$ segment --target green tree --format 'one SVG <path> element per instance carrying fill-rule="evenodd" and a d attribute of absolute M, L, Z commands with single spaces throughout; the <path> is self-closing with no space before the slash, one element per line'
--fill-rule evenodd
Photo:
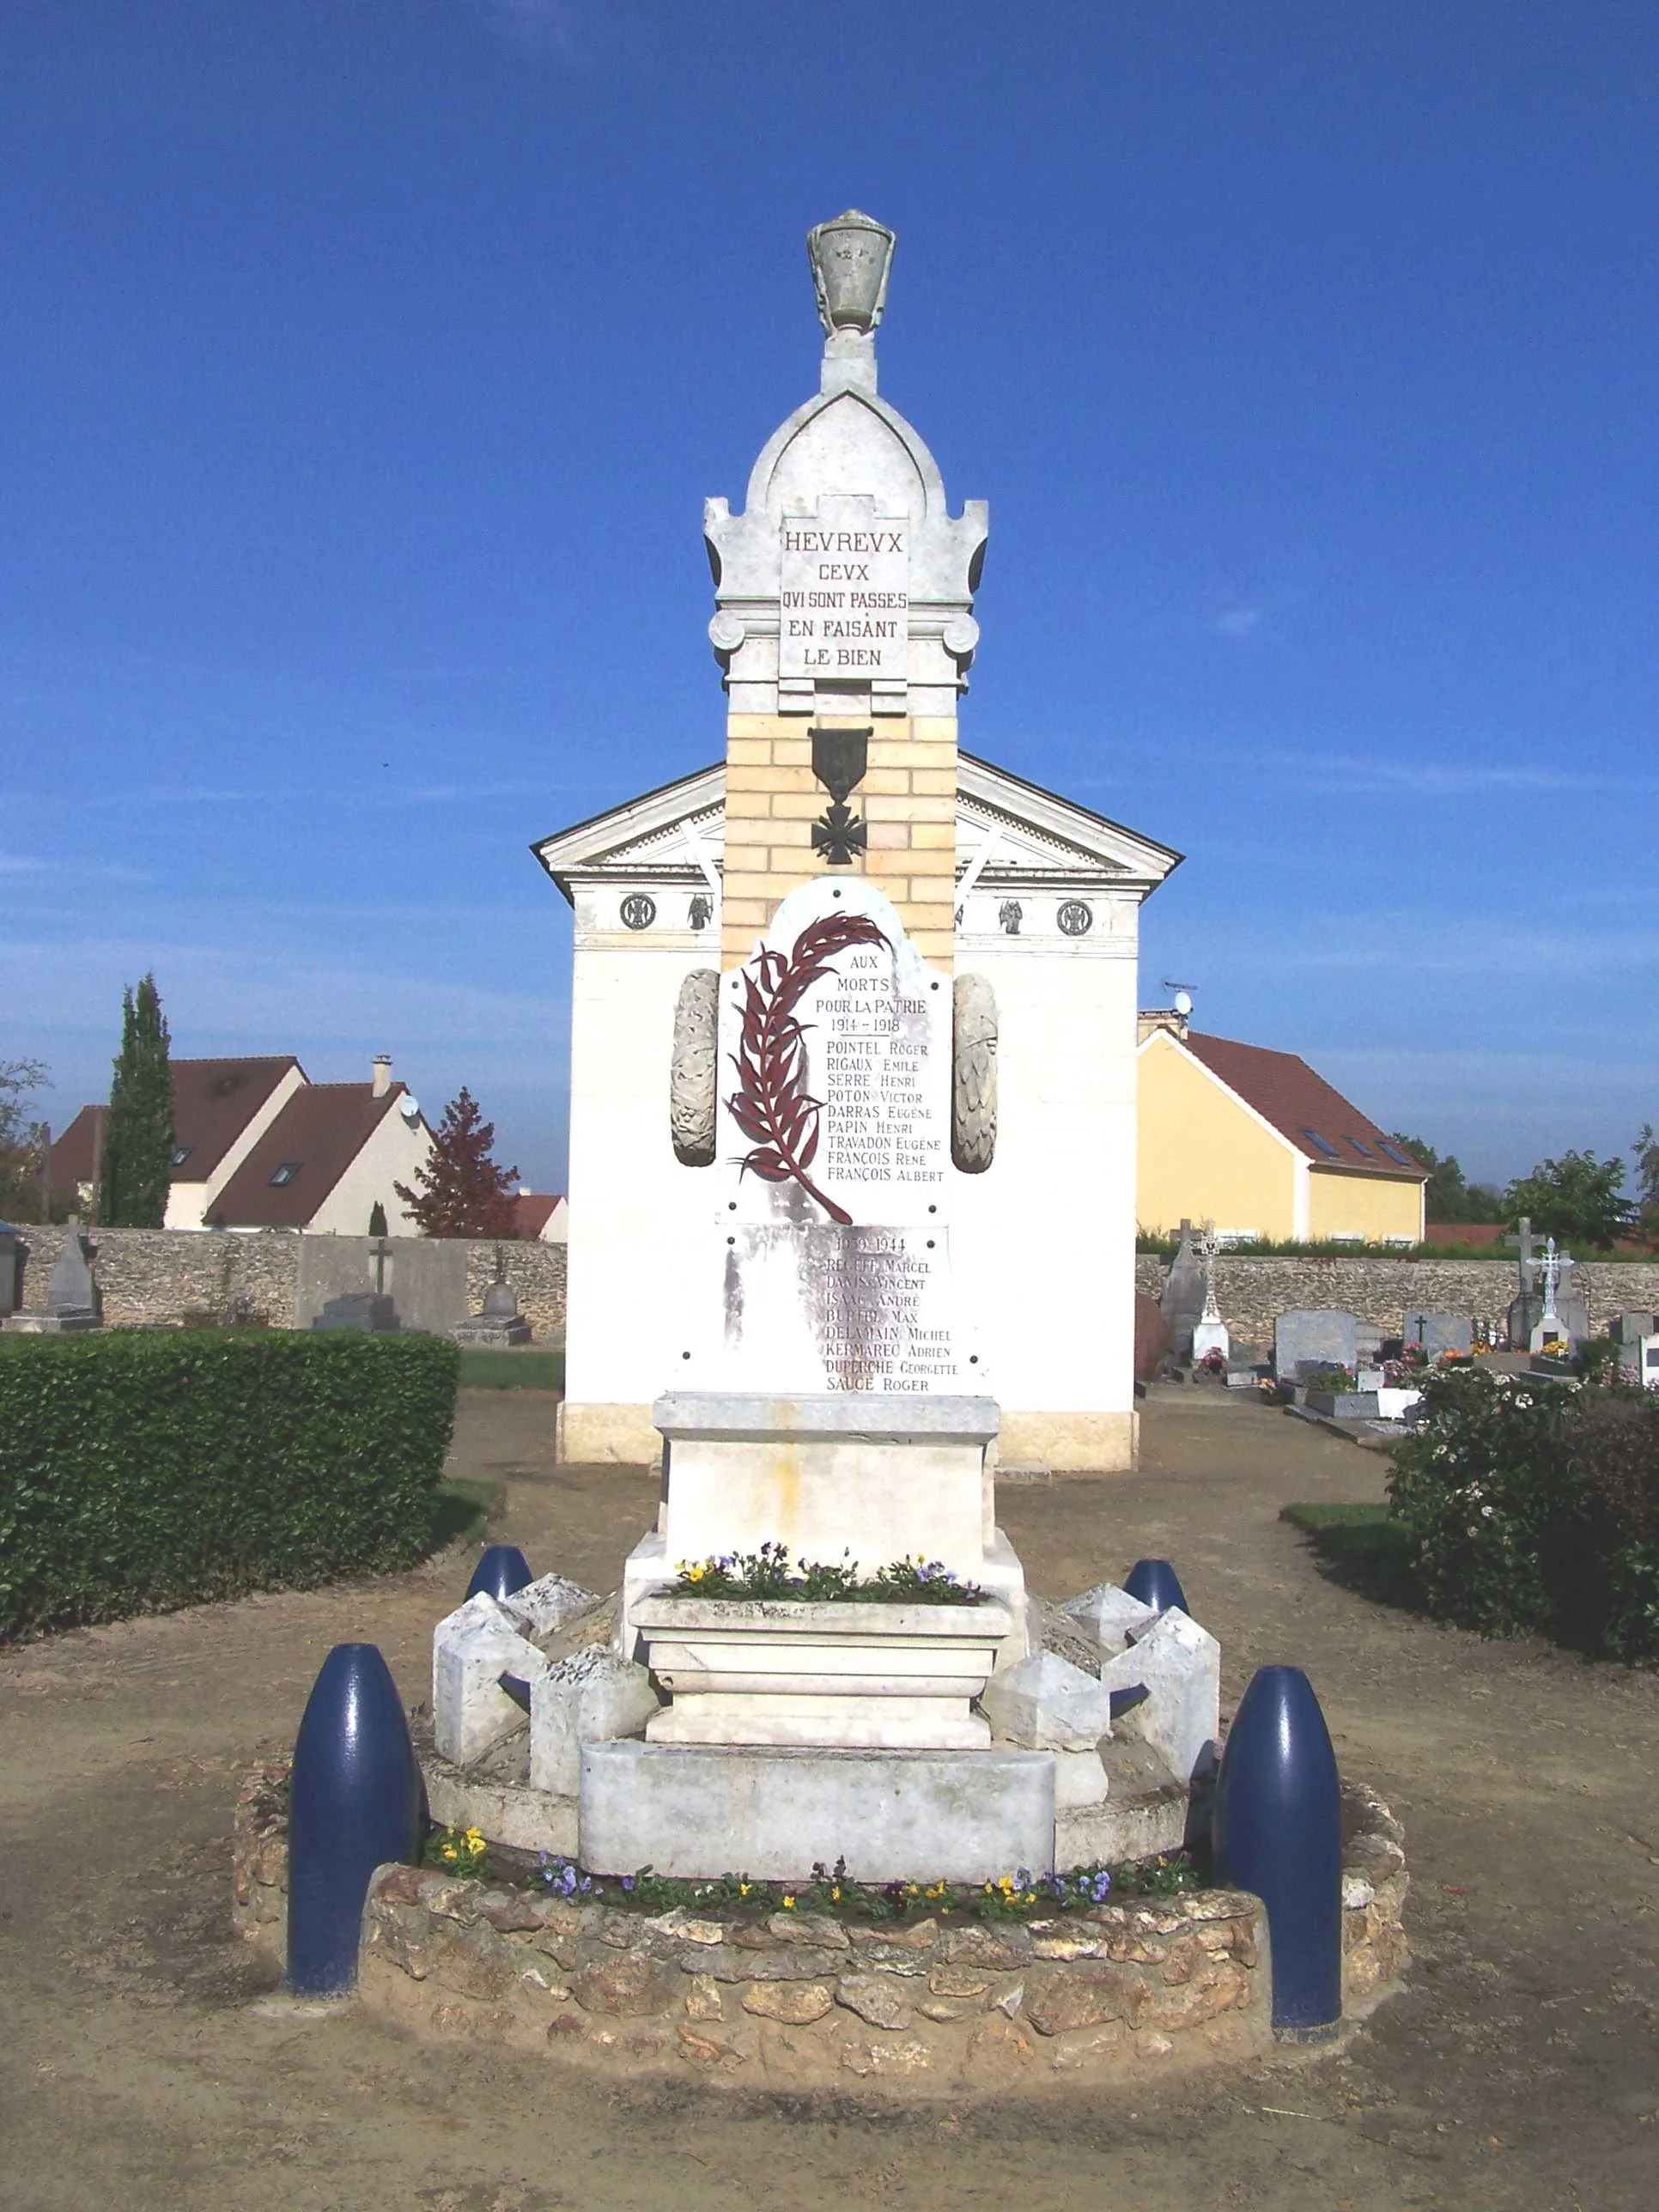
<path fill-rule="evenodd" d="M 114 1063 L 106 1132 L 99 1200 L 100 1222 L 112 1226 L 161 1227 L 165 1216 L 175 1141 L 169 1057 L 169 1034 L 152 972 L 125 991 L 122 1046 Z"/>
<path fill-rule="evenodd" d="M 1468 1183 L 1455 1155 L 1441 1156 L 1424 1140 L 1396 1132 L 1390 1133 L 1391 1139 L 1431 1172 L 1425 1189 L 1425 1219 L 1434 1223 L 1461 1224 L 1499 1223 L 1509 1218 L 1501 1194 L 1489 1186 Z"/>
<path fill-rule="evenodd" d="M 1505 1196 L 1513 1218 L 1529 1217 L 1534 1231 L 1585 1247 L 1605 1250 L 1629 1227 L 1634 1207 L 1620 1194 L 1626 1174 L 1624 1160 L 1616 1156 L 1600 1162 L 1592 1152 L 1570 1150 L 1559 1158 L 1545 1158 L 1528 1175 L 1511 1183 Z"/>
<path fill-rule="evenodd" d="M 43 1164 L 49 1135 L 46 1123 L 28 1118 L 27 1105 L 34 1091 L 49 1082 L 45 1064 L 30 1058 L 0 1061 L 0 1215 L 34 1218 L 40 1208 Z"/>
<path fill-rule="evenodd" d="M 428 1159 L 415 1170 L 419 1192 L 398 1182 L 393 1188 L 426 1236 L 483 1238 L 512 1237 L 515 1226 L 513 1189 L 520 1174 L 518 1168 L 502 1169 L 493 1161 L 494 1125 L 483 1120 L 480 1108 L 465 1086 L 447 1107 Z"/>
<path fill-rule="evenodd" d="M 1644 1124 L 1636 1138 L 1632 1149 L 1636 1157 L 1639 1190 L 1636 1223 L 1639 1234 L 1659 1245 L 1659 1137 L 1651 1124 Z"/>

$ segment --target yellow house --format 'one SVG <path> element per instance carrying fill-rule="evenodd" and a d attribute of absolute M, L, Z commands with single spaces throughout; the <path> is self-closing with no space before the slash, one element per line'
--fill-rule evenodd
<path fill-rule="evenodd" d="M 1171 1233 L 1182 1220 L 1212 1220 L 1222 1235 L 1276 1239 L 1415 1243 L 1424 1237 L 1426 1170 L 1297 1055 L 1191 1031 L 1180 1015 L 1143 1015 L 1139 1050 L 1137 1218 L 1143 1232 Z"/>

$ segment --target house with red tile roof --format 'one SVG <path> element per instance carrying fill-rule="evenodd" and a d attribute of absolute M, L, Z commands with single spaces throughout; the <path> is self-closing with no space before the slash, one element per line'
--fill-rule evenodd
<path fill-rule="evenodd" d="M 1194 1031 L 1180 1013 L 1143 1014 L 1138 1058 L 1137 1217 L 1144 1233 L 1170 1233 L 1182 1219 L 1212 1222 L 1224 1237 L 1412 1244 L 1425 1236 L 1424 1194 L 1429 1173 L 1384 1131 L 1296 1054 Z"/>
<path fill-rule="evenodd" d="M 515 1237 L 524 1240 L 564 1243 L 568 1242 L 568 1206 L 563 1194 L 536 1194 L 521 1186 L 514 1199 Z"/>
<path fill-rule="evenodd" d="M 313 1085 L 293 1054 L 270 1057 L 172 1061 L 175 1146 L 165 1227 L 184 1230 L 289 1228 L 319 1233 L 367 1234 L 374 1204 L 384 1206 L 389 1234 L 419 1233 L 393 1186 L 410 1183 L 432 1149 L 432 1134 L 406 1085 L 393 1080 L 390 1059 L 377 1055 L 368 1083 Z M 52 1187 L 89 1200 L 98 1177 L 105 1106 L 84 1107 L 51 1149 Z"/>
<path fill-rule="evenodd" d="M 200 1228 L 214 1200 L 290 1097 L 308 1079 L 295 1056 L 288 1055 L 173 1060 L 171 1064 L 175 1142 L 166 1227 Z M 82 1203 L 89 1203 L 100 1176 L 106 1105 L 86 1105 L 51 1147 L 51 1180 L 54 1192 L 73 1191 Z"/>

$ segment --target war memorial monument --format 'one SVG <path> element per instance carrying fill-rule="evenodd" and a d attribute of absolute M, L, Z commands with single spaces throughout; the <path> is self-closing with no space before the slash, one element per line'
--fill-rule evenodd
<path fill-rule="evenodd" d="M 1057 1604 L 1036 1600 L 996 1514 L 997 1470 L 1125 1468 L 1133 1459 L 1136 948 L 1139 908 L 1176 854 L 957 750 L 988 517 L 981 501 L 953 516 L 927 447 L 877 391 L 875 349 L 895 241 L 881 224 L 848 210 L 808 241 L 824 342 L 820 389 L 766 441 L 739 514 L 711 499 L 703 520 L 717 601 L 709 631 L 729 699 L 726 761 L 536 847 L 575 913 L 566 1461 L 660 1463 L 660 1504 L 609 1599 L 496 1547 L 435 1632 L 424 1796 L 453 1863 L 521 1869 L 518 1888 L 410 1866 L 395 1821 L 370 1844 L 355 1893 L 326 1873 L 331 1820 L 301 1774 L 336 1670 L 339 1706 L 379 1698 L 421 1796 L 395 1691 L 371 1647 L 336 1647 L 301 1727 L 290 1816 L 258 1778 L 238 1814 L 241 1909 L 256 1918 L 274 1892 L 266 1845 L 285 1828 L 294 1860 L 289 1986 L 326 1990 L 362 1961 L 364 1998 L 404 2014 L 424 2008 L 605 2066 L 682 2063 L 798 2084 L 853 2075 L 974 2086 L 1031 2063 L 1092 2072 L 1136 2055 L 1240 2053 L 1276 2032 L 1332 2033 L 1344 2005 L 1371 2002 L 1399 1968 L 1402 1856 L 1387 1808 L 1340 1787 L 1323 1718 L 1295 1668 L 1261 1670 L 1220 1762 L 1219 1651 L 1162 1561 Z M 1112 1897 L 1112 1869 L 1178 1853 L 1255 1791 L 1248 1829 L 1279 1856 L 1261 1876 L 1239 1844 L 1220 1889 L 1178 1881 Z M 1228 1795 L 1249 1704 L 1273 1742 L 1299 1696 L 1320 1809 L 1286 1846 L 1272 1747 Z M 1265 1934 L 1274 1881 L 1316 1932 L 1297 1948 Z M 319 1902 L 298 1911 L 307 1882 L 341 1900 L 330 1964 Z"/>

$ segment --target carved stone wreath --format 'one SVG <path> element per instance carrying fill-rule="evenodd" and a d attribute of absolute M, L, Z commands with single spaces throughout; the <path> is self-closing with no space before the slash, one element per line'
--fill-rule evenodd
<path fill-rule="evenodd" d="M 695 1167 L 710 1166 L 714 1159 L 717 1092 L 719 973 L 714 969 L 698 969 L 687 975 L 681 983 L 674 1014 L 670 1087 L 670 1133 L 676 1158 L 684 1164 Z"/>
<path fill-rule="evenodd" d="M 964 973 L 956 977 L 953 988 L 954 1041 L 951 1110 L 951 1151 L 954 1165 L 963 1174 L 979 1174 L 990 1166 L 994 1152 L 997 1130 L 998 1017 L 994 989 L 988 977 Z"/>

